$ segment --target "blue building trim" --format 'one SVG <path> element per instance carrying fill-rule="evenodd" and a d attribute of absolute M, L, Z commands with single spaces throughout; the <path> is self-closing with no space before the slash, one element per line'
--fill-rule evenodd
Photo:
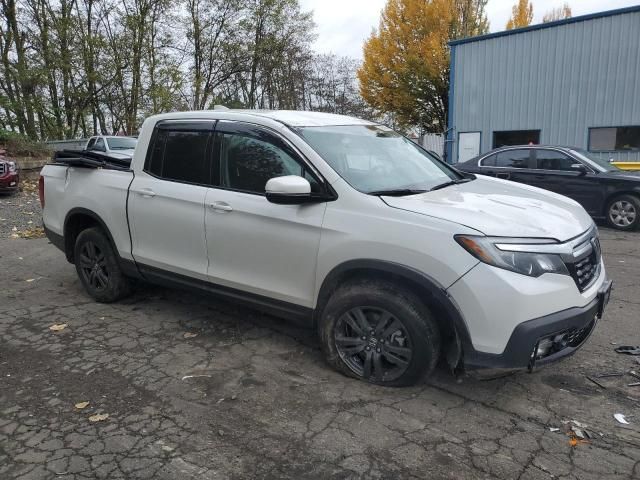
<path fill-rule="evenodd" d="M 555 27 L 561 25 L 576 23 L 590 20 L 629 13 L 640 12 L 640 5 L 628 7 L 579 16 L 547 23 L 533 25 L 517 29 L 509 30 L 455 40 L 448 43 L 452 47 L 457 45 L 490 39 L 549 28 Z"/>
<path fill-rule="evenodd" d="M 450 64 L 449 85 L 448 102 L 447 117 L 446 152 L 446 162 L 453 165 L 453 152 L 454 132 L 453 113 L 454 109 L 455 71 L 455 57 L 456 49 L 454 45 L 451 45 L 450 50 Z"/>

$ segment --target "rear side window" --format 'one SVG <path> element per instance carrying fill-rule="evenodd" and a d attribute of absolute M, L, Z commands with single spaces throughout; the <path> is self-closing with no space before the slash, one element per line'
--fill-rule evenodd
<path fill-rule="evenodd" d="M 548 170 L 572 171 L 571 165 L 581 163 L 560 152 L 552 150 L 536 150 L 537 165 L 537 169 Z"/>
<path fill-rule="evenodd" d="M 196 184 L 210 184 L 210 162 L 207 154 L 209 143 L 211 139 L 211 132 L 206 130 L 194 131 L 184 130 L 158 129 L 155 133 L 145 170 L 152 175 L 168 180 Z"/>
<path fill-rule="evenodd" d="M 498 153 L 496 157 L 496 166 L 500 167 L 515 168 L 529 168 L 530 150 L 526 150 L 509 150 Z"/>
<path fill-rule="evenodd" d="M 497 156 L 498 155 L 494 154 L 487 157 L 481 161 L 481 166 L 494 167 L 496 166 L 496 158 Z"/>

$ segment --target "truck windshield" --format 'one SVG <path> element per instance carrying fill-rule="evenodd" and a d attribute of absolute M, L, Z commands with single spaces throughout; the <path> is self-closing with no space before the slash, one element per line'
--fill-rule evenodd
<path fill-rule="evenodd" d="M 129 137 L 112 137 L 107 139 L 107 144 L 108 142 L 109 149 L 114 150 L 131 149 L 135 149 L 136 143 L 137 143 L 137 139 Z"/>
<path fill-rule="evenodd" d="M 389 191 L 415 193 L 460 180 L 462 176 L 445 164 L 435 159 L 415 144 L 387 127 L 379 125 L 352 125 L 344 126 L 303 127 L 295 129 L 319 155 L 347 182 L 356 189 L 364 193 L 369 193 Z"/>

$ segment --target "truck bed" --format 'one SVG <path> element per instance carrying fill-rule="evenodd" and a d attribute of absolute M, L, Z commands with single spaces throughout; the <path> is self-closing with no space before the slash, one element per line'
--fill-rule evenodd
<path fill-rule="evenodd" d="M 86 168 L 97 168 L 130 171 L 131 158 L 117 157 L 112 155 L 102 154 L 96 152 L 86 151 L 63 150 L 54 153 L 51 161 L 55 164 Z"/>

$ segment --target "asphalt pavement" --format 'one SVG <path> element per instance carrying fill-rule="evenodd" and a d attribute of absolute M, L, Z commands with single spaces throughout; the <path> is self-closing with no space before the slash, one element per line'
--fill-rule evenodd
<path fill-rule="evenodd" d="M 640 233 L 619 233 L 602 228 L 601 235 L 607 270 L 616 283 L 609 307 L 586 346 L 570 359 L 529 374 L 524 372 L 492 380 L 466 376 L 456 379 L 442 367 L 426 384 L 404 389 L 381 388 L 347 378 L 327 367 L 313 333 L 270 316 L 206 296 L 142 285 L 133 297 L 112 305 L 96 304 L 84 293 L 72 265 L 45 239 L 10 238 L 10 228 L 0 240 L 0 479 L 148 478 L 152 479 L 337 478 L 567 479 L 640 478 L 640 388 L 626 385 L 640 381 L 629 375 L 597 378 L 598 374 L 640 369 L 635 357 L 614 353 L 616 345 L 640 344 Z M 630 425 L 620 424 L 613 416 L 623 413 Z"/>

